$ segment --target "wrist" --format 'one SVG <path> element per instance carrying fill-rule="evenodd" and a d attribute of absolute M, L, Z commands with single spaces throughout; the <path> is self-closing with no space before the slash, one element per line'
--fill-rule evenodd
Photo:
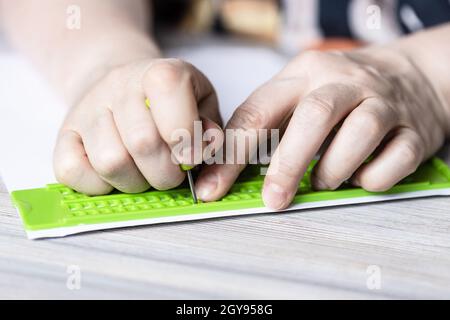
<path fill-rule="evenodd" d="M 51 80 L 62 94 L 66 102 L 70 105 L 75 104 L 87 90 L 112 69 L 119 66 L 138 60 L 152 58 L 158 58 L 162 55 L 159 50 L 148 35 L 136 33 L 125 33 L 121 34 L 113 34 L 109 36 L 103 36 L 101 40 L 93 39 L 83 39 L 80 41 L 68 41 L 62 45 L 60 50 L 55 54 L 55 59 L 49 64 L 49 75 Z"/>
<path fill-rule="evenodd" d="M 424 80 L 425 84 L 429 84 L 439 104 L 439 112 L 442 117 L 443 126 L 446 134 L 446 138 L 450 138 L 450 88 L 448 85 L 448 72 L 441 72 L 447 69 L 448 58 L 444 55 L 442 58 L 441 53 L 431 50 L 427 46 L 427 37 L 423 38 L 424 33 L 419 33 L 419 34 L 405 39 L 393 45 L 393 49 L 401 53 L 408 58 L 422 76 Z"/>

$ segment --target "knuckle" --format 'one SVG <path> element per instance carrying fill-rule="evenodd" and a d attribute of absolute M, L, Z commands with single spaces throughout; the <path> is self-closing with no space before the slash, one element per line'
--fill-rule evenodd
<path fill-rule="evenodd" d="M 162 191 L 172 189 L 179 186 L 185 179 L 185 176 L 181 173 L 176 173 L 172 175 L 166 175 L 166 177 L 161 177 L 158 179 L 151 182 L 152 187 L 158 190 Z"/>
<path fill-rule="evenodd" d="M 73 185 L 78 179 L 81 173 L 82 166 L 81 159 L 75 158 L 68 158 L 61 161 L 57 161 L 54 166 L 55 174 L 57 180 L 62 183 L 69 185 Z"/>
<path fill-rule="evenodd" d="M 253 102 L 249 100 L 239 107 L 234 113 L 229 123 L 229 127 L 235 128 L 246 129 L 264 128 L 268 127 L 269 121 L 269 114 Z"/>
<path fill-rule="evenodd" d="M 419 145 L 415 143 L 407 141 L 405 141 L 397 146 L 397 150 L 399 158 L 401 162 L 402 174 L 400 178 L 402 178 L 414 172 L 421 163 L 422 155 L 423 152 Z M 398 181 L 393 181 L 388 177 L 385 179 L 381 179 L 373 173 L 366 173 L 361 179 L 361 185 L 365 190 L 373 192 L 381 192 L 389 190 Z"/>
<path fill-rule="evenodd" d="M 279 160 L 276 164 L 275 169 L 273 173 L 280 177 L 285 181 L 289 183 L 290 182 L 295 181 L 296 183 L 300 179 L 299 174 L 299 167 L 295 164 L 289 159 L 285 157 L 284 156 L 283 160 Z M 272 167 L 273 163 L 271 163 Z"/>
<path fill-rule="evenodd" d="M 378 74 L 377 73 L 376 69 L 370 66 L 362 65 L 355 63 L 353 66 L 349 71 L 351 77 L 357 81 L 357 82 L 366 84 L 371 82 L 372 84 L 374 76 Z"/>
<path fill-rule="evenodd" d="M 327 187 L 327 189 L 333 190 L 339 187 L 339 186 L 345 178 L 342 178 L 342 175 L 341 175 L 330 168 L 322 165 L 319 165 L 315 171 L 314 170 L 314 175 L 317 180 L 318 180 Z"/>
<path fill-rule="evenodd" d="M 119 152 L 101 152 L 96 162 L 95 168 L 98 173 L 103 177 L 108 178 L 114 178 L 122 171 L 126 168 L 129 163 L 130 159 L 129 155 L 124 151 Z"/>
<path fill-rule="evenodd" d="M 324 57 L 327 56 L 327 53 L 316 50 L 306 50 L 298 55 L 297 60 L 300 64 L 307 66 L 310 66 L 318 63 L 323 60 Z"/>
<path fill-rule="evenodd" d="M 162 142 L 158 136 L 146 134 L 144 130 L 137 130 L 136 132 L 128 136 L 127 141 L 127 148 L 132 154 L 144 156 L 154 153 L 161 148 Z"/>
<path fill-rule="evenodd" d="M 297 112 L 293 112 L 295 116 L 301 119 L 306 118 L 309 120 L 313 120 L 322 123 L 330 121 L 334 116 L 335 108 L 332 102 L 319 95 L 314 94 L 305 98 L 303 102 L 301 107 L 296 109 Z"/>
<path fill-rule="evenodd" d="M 352 125 L 355 129 L 355 130 L 360 132 L 362 131 L 366 132 L 371 136 L 377 135 L 382 132 L 385 125 L 383 121 L 377 113 L 370 111 L 366 111 L 360 112 L 352 119 Z"/>
<path fill-rule="evenodd" d="M 403 141 L 399 146 L 399 150 L 398 151 L 403 163 L 404 168 L 410 173 L 416 170 L 421 161 L 423 152 L 417 143 L 407 141 Z"/>
<path fill-rule="evenodd" d="M 183 61 L 176 59 L 162 59 L 153 63 L 151 67 L 146 71 L 144 78 L 144 84 L 145 84 L 151 87 L 155 87 L 159 89 L 171 88 L 179 84 L 183 79 L 185 74 L 185 70 L 183 66 Z"/>

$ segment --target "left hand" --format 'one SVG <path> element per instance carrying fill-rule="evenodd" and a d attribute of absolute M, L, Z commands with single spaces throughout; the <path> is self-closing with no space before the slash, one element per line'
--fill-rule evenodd
<path fill-rule="evenodd" d="M 448 116 L 432 85 L 417 66 L 404 54 L 390 48 L 369 48 L 350 52 L 304 52 L 291 61 L 279 74 L 256 90 L 236 111 L 225 129 L 237 129 L 282 128 L 287 124 L 286 130 L 273 157 L 264 182 L 263 199 L 266 205 L 274 209 L 282 209 L 288 206 L 297 192 L 298 184 L 309 164 L 325 140 L 336 127 L 340 126 L 331 142 L 322 155 L 312 175 L 313 186 L 318 190 L 335 189 L 347 180 L 369 191 L 384 191 L 415 171 L 419 164 L 436 152 L 450 132 Z M 197 191 L 200 198 L 205 201 L 217 200 L 227 192 L 245 165 L 231 164 L 220 165 L 216 164 L 208 167 L 202 172 L 197 182 Z M 375 155 L 369 163 L 364 162 L 371 155 Z"/>

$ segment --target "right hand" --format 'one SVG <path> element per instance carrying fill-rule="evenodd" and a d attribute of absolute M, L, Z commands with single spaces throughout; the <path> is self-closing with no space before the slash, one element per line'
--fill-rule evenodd
<path fill-rule="evenodd" d="M 151 186 L 157 189 L 164 190 L 178 186 L 184 179 L 185 175 L 180 169 L 178 164 L 172 161 L 171 150 L 177 143 L 170 138 L 176 129 L 187 129 L 193 136 L 194 120 L 202 120 L 203 129 L 215 128 L 220 129 L 221 122 L 216 94 L 213 87 L 207 78 L 191 64 L 175 59 L 147 59 L 137 61 L 112 69 L 70 110 L 59 132 L 54 153 L 54 171 L 58 181 L 80 192 L 92 195 L 107 194 L 115 188 L 123 192 L 132 193 L 145 191 Z M 145 106 L 145 98 L 150 100 L 150 109 Z M 179 163 L 186 163 L 180 158 Z"/>

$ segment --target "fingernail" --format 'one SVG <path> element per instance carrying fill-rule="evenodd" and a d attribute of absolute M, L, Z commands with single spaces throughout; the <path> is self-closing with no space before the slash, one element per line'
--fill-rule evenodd
<path fill-rule="evenodd" d="M 283 209 L 286 205 L 287 199 L 287 193 L 284 189 L 284 188 L 279 185 L 275 183 L 270 183 L 266 186 L 264 186 L 263 191 L 263 198 L 264 204 L 268 207 L 272 209 L 277 210 Z"/>
<path fill-rule="evenodd" d="M 218 182 L 217 176 L 214 174 L 210 174 L 201 178 L 201 182 L 200 180 L 198 187 L 197 185 L 196 192 L 197 194 L 200 199 L 205 201 L 209 200 L 208 198 L 215 190 L 217 188 Z"/>

